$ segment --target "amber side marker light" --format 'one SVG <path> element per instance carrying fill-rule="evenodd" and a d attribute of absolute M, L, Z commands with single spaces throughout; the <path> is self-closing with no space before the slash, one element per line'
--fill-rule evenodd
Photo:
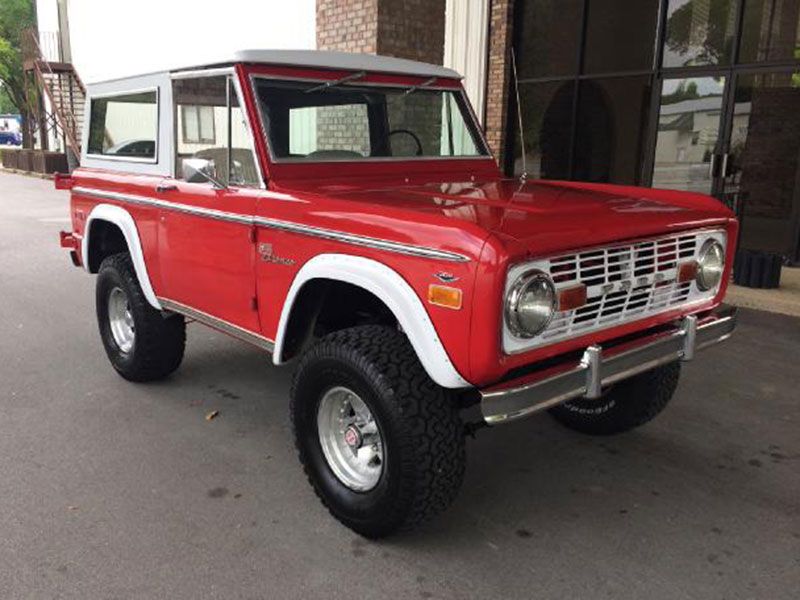
<path fill-rule="evenodd" d="M 431 284 L 428 288 L 428 301 L 432 304 L 458 310 L 462 307 L 462 296 L 463 294 L 461 289 L 441 285 Z"/>
<path fill-rule="evenodd" d="M 587 290 L 585 285 L 581 284 L 576 286 L 562 289 L 557 292 L 558 304 L 558 311 L 564 311 L 576 309 L 584 306 L 587 302 Z"/>
<path fill-rule="evenodd" d="M 677 272 L 677 282 L 682 283 L 695 280 L 698 272 L 698 262 L 692 259 L 691 261 L 683 262 L 678 265 Z"/>

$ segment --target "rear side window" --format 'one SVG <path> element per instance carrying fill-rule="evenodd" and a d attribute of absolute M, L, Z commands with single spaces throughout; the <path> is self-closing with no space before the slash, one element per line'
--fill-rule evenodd
<path fill-rule="evenodd" d="M 104 97 L 91 98 L 91 113 L 87 154 L 123 160 L 142 160 L 155 162 L 156 157 L 158 122 L 158 96 L 156 90 Z"/>

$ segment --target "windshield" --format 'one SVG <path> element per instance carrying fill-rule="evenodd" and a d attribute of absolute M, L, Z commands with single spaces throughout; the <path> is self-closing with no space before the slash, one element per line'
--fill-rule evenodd
<path fill-rule="evenodd" d="M 398 87 L 344 84 L 325 87 L 316 82 L 294 82 L 256 79 L 256 90 L 273 160 L 327 161 L 332 160 L 355 160 L 372 158 L 401 159 L 487 156 L 487 151 L 459 90 L 430 89 L 418 86 Z"/>

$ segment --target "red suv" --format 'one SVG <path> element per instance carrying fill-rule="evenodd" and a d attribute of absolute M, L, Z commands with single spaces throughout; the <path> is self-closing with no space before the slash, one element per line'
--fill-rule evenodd
<path fill-rule="evenodd" d="M 482 425 L 496 425 L 547 409 L 566 426 L 591 434 L 612 434 L 640 426 L 662 411 L 676 388 L 681 364 L 699 349 L 727 338 L 735 327 L 735 312 L 722 304 L 738 225 L 729 210 L 713 198 L 691 193 L 609 185 L 505 178 L 496 166 L 456 73 L 443 67 L 378 56 L 306 51 L 243 51 L 214 63 L 90 85 L 80 169 L 56 179 L 57 188 L 71 190 L 72 231 L 61 234 L 75 264 L 97 275 L 96 308 L 101 338 L 112 366 L 128 381 L 147 381 L 167 376 L 181 365 L 189 318 L 269 351 L 275 364 L 295 362 L 290 407 L 298 453 L 312 486 L 334 517 L 364 536 L 378 537 L 428 518 L 451 503 L 463 479 L 466 434 Z"/>

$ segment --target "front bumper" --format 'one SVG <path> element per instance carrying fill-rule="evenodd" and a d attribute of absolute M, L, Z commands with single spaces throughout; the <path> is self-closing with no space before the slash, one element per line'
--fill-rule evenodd
<path fill-rule="evenodd" d="M 736 325 L 736 307 L 722 305 L 705 317 L 687 316 L 678 321 L 673 328 L 631 341 L 618 344 L 604 350 L 600 345 L 593 345 L 586 349 L 579 361 L 569 361 L 481 390 L 481 409 L 486 422 L 493 425 L 523 417 L 578 397 L 599 398 L 603 387 L 675 360 L 691 361 L 696 351 L 725 340 L 731 335 Z"/>

